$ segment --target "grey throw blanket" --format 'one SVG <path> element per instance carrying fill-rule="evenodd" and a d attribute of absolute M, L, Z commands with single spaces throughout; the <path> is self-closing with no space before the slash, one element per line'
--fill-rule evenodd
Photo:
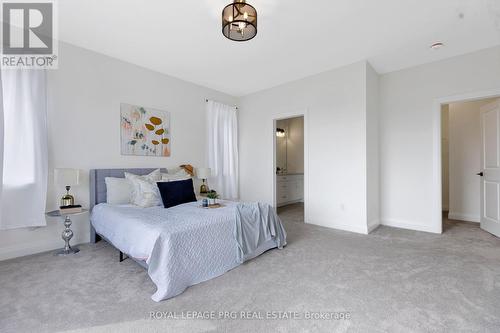
<path fill-rule="evenodd" d="M 286 245 L 286 233 L 281 221 L 275 211 L 270 205 L 261 203 L 239 203 L 236 208 L 236 221 L 235 236 L 238 243 L 238 259 L 241 263 L 251 256 L 259 247 L 259 246 L 269 241 L 274 240 L 278 248 L 281 249 Z"/>

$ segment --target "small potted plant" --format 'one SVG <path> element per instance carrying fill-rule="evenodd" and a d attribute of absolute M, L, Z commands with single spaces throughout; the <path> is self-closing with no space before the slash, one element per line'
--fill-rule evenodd
<path fill-rule="evenodd" d="M 207 193 L 207 197 L 209 200 L 209 205 L 215 205 L 216 203 L 216 199 L 220 197 L 219 196 L 215 190 L 211 190 Z"/>

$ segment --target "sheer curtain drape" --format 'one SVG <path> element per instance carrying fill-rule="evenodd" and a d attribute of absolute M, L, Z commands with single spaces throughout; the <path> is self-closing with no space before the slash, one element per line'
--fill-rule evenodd
<path fill-rule="evenodd" d="M 46 75 L 44 70 L 9 69 L 1 71 L 1 87 L 2 101 L 0 110 L 2 123 L 0 129 L 0 159 L 2 166 L 0 176 L 0 229 L 10 229 L 23 227 L 42 226 L 46 224 L 44 216 L 46 202 L 48 162 L 47 137 L 47 108 Z"/>
<path fill-rule="evenodd" d="M 208 135 L 207 140 L 208 164 L 212 171 L 212 176 L 209 180 L 209 187 L 216 190 L 223 199 L 238 199 L 238 138 L 237 111 L 235 107 L 209 100 L 207 103 L 207 131 Z"/>

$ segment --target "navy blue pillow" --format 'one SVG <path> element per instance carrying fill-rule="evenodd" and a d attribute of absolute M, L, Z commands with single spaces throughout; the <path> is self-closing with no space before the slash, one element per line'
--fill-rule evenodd
<path fill-rule="evenodd" d="M 193 182 L 191 178 L 186 180 L 175 181 L 165 182 L 159 182 L 157 183 L 164 207 L 168 208 L 185 203 L 197 201 L 196 196 L 194 191 Z"/>

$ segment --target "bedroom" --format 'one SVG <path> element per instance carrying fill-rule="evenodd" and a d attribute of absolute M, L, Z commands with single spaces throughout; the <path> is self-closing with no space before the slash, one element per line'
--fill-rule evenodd
<path fill-rule="evenodd" d="M 0 238 L 0 305 L 0 331 L 121 331 L 174 329 L 178 331 L 244 331 L 256 327 L 261 331 L 348 330 L 408 331 L 451 330 L 461 326 L 473 331 L 494 331 L 500 322 L 498 311 L 499 288 L 489 282 L 499 280 L 499 240 L 476 226 L 457 224 L 454 232 L 441 234 L 440 182 L 435 143 L 439 141 L 437 103 L 500 96 L 500 37 L 498 25 L 500 9 L 496 1 L 465 2 L 454 0 L 418 3 L 403 1 L 320 1 L 313 7 L 304 2 L 249 1 L 259 15 L 257 36 L 246 42 L 232 42 L 221 33 L 221 10 L 231 1 L 202 1 L 195 7 L 180 2 L 98 1 L 57 1 L 57 67 L 46 72 L 46 190 L 36 201 L 29 196 L 8 207 L 3 199 Z M 176 168 L 187 163 L 198 169 L 209 167 L 207 99 L 232 107 L 237 106 L 238 200 L 273 205 L 273 151 L 274 119 L 305 113 L 304 196 L 304 223 L 296 225 L 282 217 L 288 240 L 283 250 L 273 249 L 218 277 L 190 287 L 180 295 L 157 303 L 150 299 L 157 289 L 145 270 L 132 260 L 119 261 L 119 251 L 104 241 L 90 244 L 90 214 L 71 216 L 72 246 L 81 249 L 75 256 L 57 257 L 51 255 L 63 246 L 61 218 L 45 217 L 46 212 L 58 209 L 65 185 L 55 184 L 54 169 L 79 169 L 79 182 L 69 192 L 83 208 L 91 208 L 90 169 Z M 128 104 L 162 111 L 170 116 L 170 157 L 122 155 L 121 104 Z M 341 320 L 241 320 L 241 311 L 322 312 L 350 313 L 351 318 Z M 195 311 L 228 312 L 229 318 L 216 319 L 162 320 L 151 318 L 150 311 L 173 311 L 179 316 Z M 25 175 L 26 151 L 7 160 L 8 149 L 1 148 L 4 164 L 10 160 L 15 174 Z M 41 216 L 29 227 L 21 216 L 27 212 Z M 184 25 L 187 11 L 201 26 Z M 194 173 L 194 191 L 199 192 L 202 181 Z M 438 40 L 445 44 L 439 49 L 429 47 Z M 469 241 L 472 250 L 460 246 L 464 239 Z M 220 190 L 209 177 L 208 187 Z M 6 190 L 5 166 L 2 187 Z"/>

